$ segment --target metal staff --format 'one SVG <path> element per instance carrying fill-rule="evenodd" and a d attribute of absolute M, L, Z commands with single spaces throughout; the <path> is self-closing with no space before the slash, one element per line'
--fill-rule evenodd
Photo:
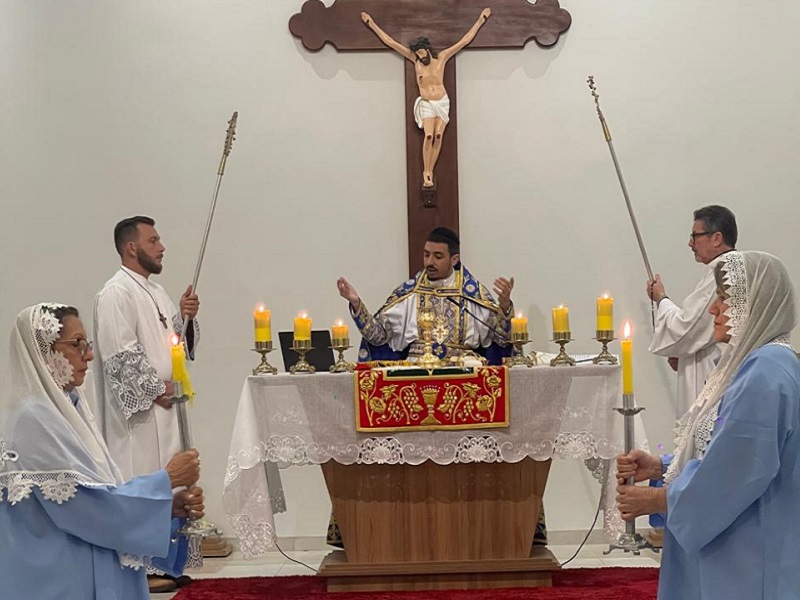
<path fill-rule="evenodd" d="M 192 284 L 192 291 L 196 293 L 197 286 L 215 210 L 227 158 L 230 153 L 235 134 L 238 112 L 234 112 L 228 124 L 223 152 L 218 170 L 218 176 L 197 263 Z M 192 447 L 191 432 L 186 404 L 189 398 L 183 391 L 180 383 L 176 381 L 173 403 L 176 407 L 181 448 L 184 452 Z M 197 519 L 190 517 L 178 532 L 186 537 L 197 536 L 205 537 L 213 533 L 219 533 L 217 527 L 204 519 Z M 182 343 L 187 331 L 189 319 L 184 317 L 178 343 Z"/>
<path fill-rule="evenodd" d="M 588 85 L 590 89 L 595 102 L 598 116 L 602 126 L 605 139 L 608 145 L 624 197 L 630 218 L 637 240 L 649 280 L 654 282 L 654 277 L 630 199 L 617 157 L 608 125 L 602 112 L 599 103 L 599 96 L 597 92 L 594 77 L 590 75 L 587 80 Z"/>

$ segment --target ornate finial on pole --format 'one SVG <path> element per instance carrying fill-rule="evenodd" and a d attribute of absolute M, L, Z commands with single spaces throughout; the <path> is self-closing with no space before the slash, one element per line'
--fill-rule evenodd
<path fill-rule="evenodd" d="M 621 170 L 616 154 L 610 132 L 604 116 L 600 108 L 599 101 L 599 96 L 593 76 L 589 75 L 587 81 L 588 85 L 591 91 L 597 110 L 598 116 L 602 125 L 605 138 L 609 148 L 615 168 L 621 187 L 629 215 L 640 250 L 648 277 L 652 281 L 654 277 L 644 245 L 643 241 Z"/>
<path fill-rule="evenodd" d="M 218 175 L 220 176 L 224 175 L 224 172 L 227 158 L 231 150 L 233 141 L 235 138 L 235 133 L 238 117 L 238 111 L 235 111 L 228 123 L 229 126 L 226 133 L 226 137 L 224 145 L 223 153 L 218 171 Z"/>

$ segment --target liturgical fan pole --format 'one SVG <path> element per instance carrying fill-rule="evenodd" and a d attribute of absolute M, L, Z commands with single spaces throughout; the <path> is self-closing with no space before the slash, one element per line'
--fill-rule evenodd
<path fill-rule="evenodd" d="M 212 201 L 192 282 L 192 291 L 196 294 L 200 274 L 208 239 L 216 208 L 217 201 L 226 164 L 233 143 L 238 116 L 238 112 L 234 112 L 228 123 L 228 127 Z M 173 402 L 177 411 L 181 448 L 184 452 L 192 447 L 192 443 L 189 419 L 186 405 L 189 399 L 188 395 L 184 394 L 180 383 L 176 381 Z M 217 527 L 203 518 L 195 519 L 190 517 L 179 532 L 186 537 L 195 536 L 205 537 L 212 534 L 219 533 Z M 181 343 L 185 340 L 189 319 L 183 318 L 183 322 L 178 343 Z"/>

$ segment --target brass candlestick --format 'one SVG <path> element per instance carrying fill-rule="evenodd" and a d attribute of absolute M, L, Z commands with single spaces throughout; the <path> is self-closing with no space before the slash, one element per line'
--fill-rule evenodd
<path fill-rule="evenodd" d="M 522 350 L 523 346 L 529 342 L 528 331 L 511 334 L 511 342 L 514 346 L 514 350 L 511 357 L 507 359 L 506 363 L 509 368 L 513 368 L 515 366 L 521 366 L 532 367 L 536 362 L 536 355 L 533 351 L 531 356 L 526 356 Z"/>
<path fill-rule="evenodd" d="M 596 330 L 596 340 L 602 343 L 602 349 L 600 354 L 593 359 L 593 364 L 606 364 L 615 365 L 619 363 L 616 357 L 609 353 L 607 345 L 615 339 L 613 330 Z"/>
<path fill-rule="evenodd" d="M 290 369 L 290 374 L 303 373 L 315 373 L 316 371 L 315 367 L 308 363 L 305 356 L 312 348 L 310 339 L 306 340 L 300 340 L 294 339 L 292 349 L 299 354 L 299 360 Z"/>
<path fill-rule="evenodd" d="M 550 366 L 558 366 L 563 365 L 574 366 L 576 361 L 565 352 L 565 345 L 571 341 L 571 331 L 565 331 L 563 332 L 554 332 L 554 336 L 553 340 L 560 345 L 560 352 L 555 358 L 550 361 Z"/>
<path fill-rule="evenodd" d="M 272 341 L 260 342 L 257 341 L 253 350 L 261 355 L 261 362 L 252 372 L 253 376 L 269 374 L 277 374 L 278 369 L 270 364 L 265 356 L 274 349 Z"/>
<path fill-rule="evenodd" d="M 335 364 L 329 368 L 331 373 L 354 372 L 355 368 L 354 364 L 349 362 L 344 359 L 344 351 L 352 347 L 349 344 L 349 338 L 344 338 L 340 339 L 333 339 L 330 348 L 338 352 L 338 358 Z"/>

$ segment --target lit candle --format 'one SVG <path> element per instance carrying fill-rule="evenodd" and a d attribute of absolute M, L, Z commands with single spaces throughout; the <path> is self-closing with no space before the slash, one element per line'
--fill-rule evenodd
<path fill-rule="evenodd" d="M 299 341 L 306 341 L 311 339 L 311 331 L 312 319 L 304 312 L 294 319 L 294 340 Z"/>
<path fill-rule="evenodd" d="M 346 345 L 349 337 L 348 326 L 344 324 L 341 320 L 338 320 L 332 328 L 332 343 L 335 347 L 336 345 L 342 346 Z"/>
<path fill-rule="evenodd" d="M 624 326 L 623 337 L 621 341 L 622 367 L 623 389 L 623 394 L 628 395 L 633 394 L 633 380 L 632 357 L 632 339 L 630 338 L 631 330 L 630 322 L 626 321 Z"/>
<path fill-rule="evenodd" d="M 511 318 L 511 334 L 527 334 L 527 327 L 528 319 L 522 315 L 521 311 L 516 317 Z"/>
<path fill-rule="evenodd" d="M 554 307 L 552 310 L 553 332 L 556 333 L 566 333 L 570 331 L 569 324 L 569 309 L 561 304 L 559 307 Z"/>
<path fill-rule="evenodd" d="M 604 296 L 597 298 L 597 324 L 596 329 L 599 331 L 614 331 L 613 316 L 613 305 L 614 299 L 607 294 L 602 295 Z"/>
<path fill-rule="evenodd" d="M 182 382 L 186 371 L 185 354 L 183 344 L 181 344 L 177 335 L 172 337 L 171 353 L 172 361 L 172 380 L 178 382 Z"/>
<path fill-rule="evenodd" d="M 271 313 L 269 309 L 265 309 L 264 305 L 259 305 L 254 311 L 253 315 L 254 317 L 255 339 L 256 342 L 271 342 Z"/>

